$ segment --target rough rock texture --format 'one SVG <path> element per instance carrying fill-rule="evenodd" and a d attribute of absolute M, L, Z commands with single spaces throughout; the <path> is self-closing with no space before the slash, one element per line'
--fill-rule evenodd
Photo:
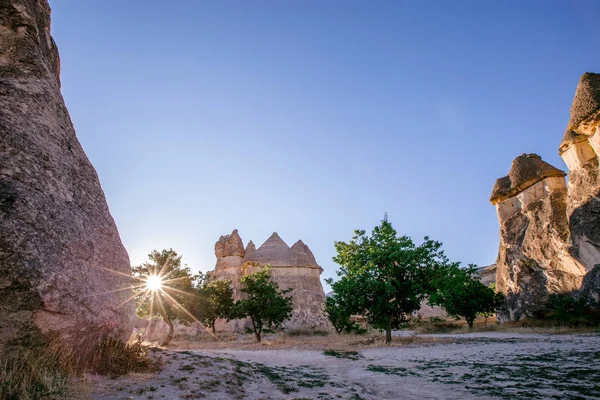
<path fill-rule="evenodd" d="M 566 213 L 566 187 L 562 178 L 562 184 L 555 179 L 560 176 L 555 168 L 544 162 L 536 155 L 523 155 L 514 160 L 509 174 L 511 185 L 503 191 L 514 195 L 503 200 L 497 196 L 498 182 L 494 188 L 491 200 L 500 211 L 504 202 L 517 202 L 519 206 L 510 213 L 498 212 L 500 225 L 500 246 L 496 271 L 496 288 L 507 295 L 506 308 L 497 314 L 500 321 L 521 319 L 540 307 L 551 293 L 564 293 L 579 289 L 586 269 L 569 254 L 569 229 Z M 529 186 L 522 184 L 523 180 L 529 182 Z M 520 176 L 524 179 L 514 179 Z"/>
<path fill-rule="evenodd" d="M 67 344 L 89 349 L 102 335 L 111 334 L 125 339 L 133 330 L 134 304 L 126 301 L 131 294 L 131 290 L 114 291 L 131 285 L 129 260 L 109 210 L 96 173 L 78 141 L 60 92 L 58 51 L 50 33 L 50 9 L 46 0 L 0 0 L 0 298 L 0 346 L 42 333 L 48 336 L 60 335 Z"/>
<path fill-rule="evenodd" d="M 581 289 L 577 295 L 582 297 L 586 299 L 588 305 L 596 307 L 600 306 L 600 264 L 598 264 L 589 272 L 588 272 L 583 281 Z"/>
<path fill-rule="evenodd" d="M 209 272 L 209 280 L 231 280 L 234 292 L 234 300 L 239 300 L 239 291 L 240 279 L 242 275 L 242 260 L 245 254 L 243 243 L 236 229 L 229 235 L 224 235 L 219 238 L 215 245 L 215 254 L 217 258 L 217 262 L 214 271 Z"/>
<path fill-rule="evenodd" d="M 497 264 L 495 263 L 488 266 L 478 268 L 477 273 L 478 271 L 479 278 L 482 283 L 487 286 L 491 284 L 495 284 L 496 282 L 496 278 Z"/>
<path fill-rule="evenodd" d="M 294 244 L 291 248 L 275 233 L 262 245 L 257 249 L 251 240 L 245 249 L 236 229 L 235 229 L 231 235 L 221 236 L 215 247 L 215 252 L 217 259 L 215 270 L 209 273 L 210 279 L 229 279 L 233 281 L 234 297 L 237 301 L 240 297 L 240 280 L 243 275 L 251 273 L 266 265 L 270 265 L 273 278 L 279 285 L 281 289 L 293 288 L 290 294 L 293 298 L 294 304 L 293 317 L 285 324 L 288 329 L 302 328 L 329 329 L 329 323 L 323 312 L 325 297 L 319 276 L 323 270 L 317 263 L 314 256 L 308 247 L 300 240 Z M 218 321 L 217 330 L 242 330 L 244 321 L 234 321 L 230 325 L 223 321 Z"/>
<path fill-rule="evenodd" d="M 571 253 L 590 270 L 600 261 L 600 175 L 598 154 L 592 153 L 592 157 L 588 159 L 583 159 L 580 164 L 571 166 L 569 172 L 568 198 L 567 211 L 569 220 L 571 239 Z M 600 74 L 586 73 L 581 78 L 572 104 L 569 128 L 580 140 L 585 140 L 585 146 L 593 145 L 600 133 L 596 133 L 600 124 Z M 575 142 L 563 139 L 559 152 L 566 160 L 568 150 L 576 145 Z"/>
<path fill-rule="evenodd" d="M 535 154 L 525 154 L 514 159 L 509 174 L 506 176 L 497 180 L 494 186 L 490 200 L 494 204 L 515 196 L 536 183 L 541 181 L 545 178 L 552 177 L 565 177 L 566 173 L 543 161 L 539 155 Z"/>
<path fill-rule="evenodd" d="M 574 99 L 571 106 L 570 115 L 569 128 L 584 134 L 592 135 L 600 120 L 600 74 L 587 72 L 583 74 L 577 87 Z"/>

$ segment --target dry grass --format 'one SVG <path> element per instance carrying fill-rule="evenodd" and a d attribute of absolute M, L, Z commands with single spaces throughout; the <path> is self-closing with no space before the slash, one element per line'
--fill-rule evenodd
<path fill-rule="evenodd" d="M 282 333 L 266 335 L 260 343 L 256 342 L 254 335 L 230 334 L 219 335 L 219 341 L 209 338 L 190 341 L 186 340 L 173 340 L 168 347 L 172 349 L 201 350 L 229 349 L 242 350 L 285 350 L 289 349 L 322 351 L 332 349 L 341 351 L 356 350 L 373 347 L 396 346 L 407 346 L 421 344 L 445 343 L 451 340 L 443 338 L 413 336 L 395 337 L 390 345 L 385 345 L 385 338 L 383 334 L 375 331 L 365 335 L 347 334 L 339 335 L 333 332 L 326 336 L 316 336 L 310 333 L 306 335 L 296 334 L 291 336 Z"/>
<path fill-rule="evenodd" d="M 71 378 L 76 372 L 73 366 L 72 354 L 55 340 L 49 345 L 32 349 L 21 347 L 11 349 L 10 353 L 3 354 L 0 363 L 0 399 L 5 400 L 21 399 L 25 400 L 46 397 L 65 397 L 68 393 L 67 387 Z"/>
<path fill-rule="evenodd" d="M 82 377 L 84 372 L 94 372 L 99 374 L 115 376 L 136 372 L 154 372 L 160 367 L 159 362 L 150 359 L 147 348 L 141 346 L 140 342 L 127 344 L 112 338 L 107 338 L 91 353 L 92 357 L 84 360 L 77 351 L 55 339 L 51 343 L 30 348 L 22 346 L 15 346 L 0 357 L 0 400 L 23 400 L 47 398 L 73 398 L 73 389 L 77 380 Z"/>
<path fill-rule="evenodd" d="M 586 333 L 597 332 L 598 328 L 588 327 L 573 327 L 557 325 L 551 321 L 529 318 L 523 321 L 507 322 L 500 324 L 493 317 L 486 320 L 482 317 L 475 320 L 473 329 L 469 329 L 467 323 L 463 320 L 457 320 L 453 318 L 434 318 L 430 320 L 420 320 L 411 322 L 410 329 L 419 333 L 436 334 L 457 334 L 481 332 L 498 332 L 532 334 L 563 334 Z"/>
<path fill-rule="evenodd" d="M 118 376 L 133 373 L 154 372 L 160 369 L 160 362 L 152 359 L 148 356 L 148 347 L 142 345 L 140 340 L 130 343 L 125 343 L 119 340 L 112 338 L 107 338 L 101 344 L 95 353 L 91 371 L 104 375 Z"/>

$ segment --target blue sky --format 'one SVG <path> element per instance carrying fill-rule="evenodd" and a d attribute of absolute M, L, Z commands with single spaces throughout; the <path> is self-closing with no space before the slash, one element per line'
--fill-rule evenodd
<path fill-rule="evenodd" d="M 451 260 L 486 265 L 496 261 L 500 230 L 489 196 L 495 179 L 506 174 L 514 157 L 533 151 L 558 168 L 567 169 L 557 153 L 578 79 L 584 71 L 600 71 L 598 16 L 599 1 L 285 1 L 104 0 L 100 1 L 52 0 L 52 32 L 61 54 L 62 90 L 80 141 L 99 175 L 107 200 L 133 264 L 142 263 L 151 249 L 174 248 L 193 270 L 211 270 L 215 262 L 213 246 L 218 237 L 237 228 L 246 244 L 251 238 L 258 246 L 275 230 L 289 245 L 302 238 L 324 268 L 323 278 L 335 275 L 333 241 L 350 239 L 354 229 L 372 229 L 386 212 L 397 230 L 420 242 L 425 235 L 442 242 Z"/>

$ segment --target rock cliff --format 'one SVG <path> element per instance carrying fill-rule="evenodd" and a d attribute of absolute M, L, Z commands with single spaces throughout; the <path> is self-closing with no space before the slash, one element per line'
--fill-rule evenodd
<path fill-rule="evenodd" d="M 88 349 L 106 334 L 127 338 L 133 328 L 134 304 L 126 301 L 131 294 L 130 263 L 109 210 L 96 173 L 79 143 L 60 92 L 59 72 L 60 66 L 56 45 L 50 34 L 50 9 L 46 0 L 1 0 L 0 5 L 0 296 L 0 345 L 38 335 L 59 336 L 72 346 Z"/>
<path fill-rule="evenodd" d="M 514 160 L 508 175 L 496 181 L 490 200 L 496 207 L 500 228 L 500 247 L 496 270 L 496 288 L 507 295 L 506 307 L 497 314 L 500 321 L 519 320 L 538 308 L 545 302 L 549 294 L 568 292 L 579 289 L 586 269 L 569 254 L 569 228 L 566 211 L 567 199 L 567 192 L 564 172 L 546 163 L 537 154 L 524 154 Z"/>
<path fill-rule="evenodd" d="M 576 90 L 570 113 L 571 117 L 564 136 L 559 148 L 559 152 L 569 169 L 569 177 L 567 211 L 569 221 L 571 252 L 576 258 L 584 264 L 587 270 L 592 270 L 596 264 L 600 262 L 600 176 L 599 172 L 600 136 L 600 74 L 586 73 L 581 78 Z"/>

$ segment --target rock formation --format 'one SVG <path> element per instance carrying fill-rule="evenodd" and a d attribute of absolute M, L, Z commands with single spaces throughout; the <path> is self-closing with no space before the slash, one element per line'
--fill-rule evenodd
<path fill-rule="evenodd" d="M 126 338 L 133 329 L 134 304 L 125 302 L 131 294 L 130 263 L 109 210 L 96 173 L 78 141 L 60 92 L 58 51 L 50 33 L 50 9 L 46 0 L 1 0 L 0 5 L 0 296 L 0 347 L 9 343 L 33 339 L 41 333 L 48 337 L 61 336 L 64 342 L 81 349 L 90 349 L 104 334 Z"/>
<path fill-rule="evenodd" d="M 549 294 L 568 292 L 579 289 L 586 269 L 569 254 L 569 228 L 566 211 L 567 201 L 567 192 L 564 172 L 546 163 L 537 154 L 523 154 L 515 159 L 508 175 L 496 181 L 490 200 L 496 207 L 500 228 L 500 248 L 497 262 L 496 277 L 496 288 L 507 295 L 506 308 L 498 313 L 498 320 L 519 320 L 538 308 L 544 303 Z"/>
<path fill-rule="evenodd" d="M 494 263 L 488 266 L 480 267 L 476 270 L 479 276 L 479 280 L 485 285 L 488 286 L 496 283 L 496 278 L 497 264 Z"/>
<path fill-rule="evenodd" d="M 569 168 L 569 177 L 567 211 L 569 221 L 571 252 L 588 270 L 592 270 L 595 264 L 600 263 L 600 176 L 599 172 L 600 136 L 600 74 L 585 73 L 581 78 L 571 108 L 571 117 L 564 136 L 559 148 L 559 153 Z"/>
<path fill-rule="evenodd" d="M 236 229 L 229 235 L 224 235 L 219 238 L 215 245 L 215 255 L 218 259 L 214 271 L 209 272 L 209 279 L 214 280 L 231 280 L 234 292 L 234 300 L 239 300 L 239 291 L 240 279 L 242 275 L 242 262 L 243 258 L 246 253 L 244 249 L 243 243 Z"/>
<path fill-rule="evenodd" d="M 293 317 L 285 323 L 287 328 L 329 329 L 329 323 L 323 312 L 325 296 L 320 279 L 320 275 L 323 270 L 317 263 L 310 249 L 300 240 L 294 244 L 291 248 L 275 233 L 257 249 L 251 240 L 244 251 L 242 242 L 236 230 L 230 235 L 222 236 L 215 246 L 215 253 L 217 260 L 215 270 L 209 273 L 210 279 L 229 279 L 233 280 L 234 298 L 240 299 L 239 281 L 242 276 L 256 271 L 263 266 L 270 265 L 273 279 L 278 283 L 281 289 L 293 288 L 291 295 L 293 299 Z M 224 328 L 220 323 L 219 328 Z"/>

